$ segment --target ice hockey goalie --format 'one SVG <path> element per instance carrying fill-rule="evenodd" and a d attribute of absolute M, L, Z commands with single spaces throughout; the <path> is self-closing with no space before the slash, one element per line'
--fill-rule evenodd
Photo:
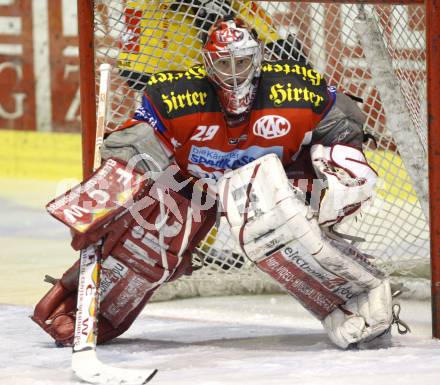
<path fill-rule="evenodd" d="M 204 180 L 216 185 L 220 213 L 225 216 L 245 256 L 299 301 L 320 320 L 333 343 L 342 348 L 363 344 L 389 336 L 390 327 L 393 322 L 392 297 L 388 278 L 361 253 L 331 231 L 333 227 L 356 216 L 372 196 L 377 177 L 362 152 L 364 116 L 353 100 L 328 85 L 323 76 L 303 61 L 287 60 L 263 62 L 263 44 L 254 30 L 239 18 L 226 16 L 213 23 L 202 51 L 204 63 L 182 71 L 169 71 L 152 75 L 146 83 L 142 102 L 132 119 L 106 138 L 102 151 L 103 158 L 120 165 L 136 159 L 132 172 L 146 173 L 141 186 L 122 211 L 109 209 L 100 217 L 91 218 L 80 231 L 76 231 L 72 245 L 77 250 L 93 242 L 102 242 L 103 286 L 98 343 L 117 337 L 128 328 L 160 285 L 191 271 L 191 252 L 212 226 L 216 216 L 215 199 L 201 188 Z M 72 343 L 78 267 L 75 263 L 36 306 L 33 319 L 61 345 Z M 92 193 L 93 206 L 106 194 Z M 82 189 L 92 186 L 93 182 L 85 181 Z M 307 196 L 306 200 L 298 188 L 301 184 Z M 72 212 L 81 212 L 82 205 Z"/>

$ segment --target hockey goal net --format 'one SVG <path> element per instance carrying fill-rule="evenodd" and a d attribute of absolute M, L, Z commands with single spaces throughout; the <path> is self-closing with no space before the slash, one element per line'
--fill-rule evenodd
<path fill-rule="evenodd" d="M 142 1 L 96 0 L 92 2 L 79 1 L 81 80 L 85 172 L 89 171 L 93 146 L 95 113 L 95 69 L 102 63 L 110 63 L 113 68 L 107 130 L 112 130 L 133 114 L 149 75 L 159 71 L 184 69 L 200 61 L 199 51 L 206 31 L 219 15 L 230 13 L 239 15 L 253 25 L 266 44 L 267 59 L 292 57 L 309 62 L 326 76 L 329 83 L 363 100 L 361 106 L 367 117 L 366 131 L 376 137 L 377 145 L 370 141 L 364 147 L 368 158 L 381 177 L 372 205 L 356 220 L 338 230 L 366 240 L 357 245 L 361 250 L 375 257 L 378 264 L 391 275 L 408 283 L 416 279 L 429 295 L 430 263 L 430 241 L 428 221 L 427 132 L 427 43 L 426 38 L 427 14 L 422 1 L 377 2 L 367 3 L 363 1 L 338 2 L 274 2 L 182 0 L 178 1 Z M 244 259 L 225 227 L 220 225 L 200 244 L 193 260 L 205 266 L 191 277 L 180 280 L 158 294 L 162 297 L 263 292 L 277 289 Z"/>

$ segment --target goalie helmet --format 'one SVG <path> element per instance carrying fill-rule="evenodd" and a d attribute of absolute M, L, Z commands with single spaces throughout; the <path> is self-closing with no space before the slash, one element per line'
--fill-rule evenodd
<path fill-rule="evenodd" d="M 226 16 L 215 23 L 208 32 L 207 40 L 202 51 L 203 58 L 208 77 L 215 87 L 222 107 L 226 115 L 227 120 L 230 125 L 238 124 L 247 118 L 247 114 L 250 110 L 256 93 L 261 67 L 263 52 L 263 43 L 258 38 L 256 32 L 241 19 L 230 16 Z"/>

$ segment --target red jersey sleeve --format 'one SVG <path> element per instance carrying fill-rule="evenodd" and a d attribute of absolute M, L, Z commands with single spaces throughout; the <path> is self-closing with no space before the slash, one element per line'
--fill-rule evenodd
<path fill-rule="evenodd" d="M 153 103 L 147 94 L 143 94 L 141 105 L 136 110 L 132 118 L 131 118 L 121 125 L 117 130 L 122 130 L 133 126 L 141 122 L 147 122 L 155 131 L 156 135 L 167 150 L 173 153 L 174 147 L 172 144 L 172 140 L 173 136 L 171 127 L 167 120 L 162 117 L 155 107 Z"/>

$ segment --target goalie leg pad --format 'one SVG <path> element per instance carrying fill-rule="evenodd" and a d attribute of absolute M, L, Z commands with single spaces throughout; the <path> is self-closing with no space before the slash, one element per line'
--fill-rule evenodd
<path fill-rule="evenodd" d="M 300 255 L 309 254 L 325 269 L 348 281 L 356 284 L 365 289 L 377 287 L 380 283 L 383 275 L 379 270 L 367 262 L 360 253 L 353 250 L 349 253 L 341 252 L 341 248 L 335 247 L 328 239 L 323 237 L 322 233 L 315 219 L 308 214 L 308 210 L 289 183 L 281 163 L 276 155 L 271 154 L 263 157 L 241 168 L 226 174 L 219 184 L 219 195 L 228 220 L 231 226 L 231 231 L 238 240 L 246 255 L 253 261 L 257 261 L 264 256 L 270 255 L 274 250 L 295 240 Z"/>
<path fill-rule="evenodd" d="M 330 339 L 338 346 L 345 348 L 352 344 L 370 341 L 386 332 L 390 327 L 393 321 L 392 308 L 392 298 L 389 280 L 385 278 L 379 286 L 371 290 L 366 293 L 362 293 L 350 300 L 340 308 L 336 309 L 325 318 L 322 323 Z"/>
<path fill-rule="evenodd" d="M 74 333 L 77 294 L 76 289 L 76 282 L 74 287 L 68 288 L 65 286 L 70 286 L 70 282 L 65 285 L 66 274 L 76 276 L 75 283 L 79 274 L 78 263 L 75 263 L 54 285 L 42 299 L 38 303 L 31 318 L 36 323 L 55 340 L 56 344 L 60 346 L 72 346 Z M 154 292 L 150 291 L 143 296 L 136 307 L 130 313 L 125 315 L 125 317 L 120 324 L 116 327 L 104 316 L 100 315 L 98 323 L 98 337 L 97 342 L 102 343 L 112 339 L 124 333 L 131 325 L 142 310 Z"/>
<path fill-rule="evenodd" d="M 291 294 L 296 298 L 320 320 L 335 321 L 335 332 L 329 327 L 324 326 L 329 333 L 333 333 L 331 338 L 338 346 L 347 347 L 347 340 L 358 342 L 382 332 L 385 325 L 389 326 L 391 322 L 388 316 L 391 310 L 389 285 L 384 284 L 384 274 L 368 262 L 366 258 L 352 246 L 340 244 L 324 237 L 316 220 L 308 212 L 307 208 L 290 186 L 281 164 L 276 155 L 267 155 L 239 169 L 226 174 L 219 184 L 219 194 L 233 233 L 239 242 L 245 254 L 261 269 L 266 272 Z M 370 308 L 371 314 L 363 309 Z"/>
<path fill-rule="evenodd" d="M 310 254 L 304 253 L 300 254 L 297 247 L 297 243 L 294 241 L 278 250 L 267 257 L 260 258 L 256 263 L 259 268 L 270 276 L 290 294 L 297 299 L 300 303 L 320 320 L 324 319 L 347 300 L 356 294 L 356 290 L 354 286 L 347 282 L 321 268 L 313 259 Z"/>
<path fill-rule="evenodd" d="M 152 193 L 151 189 L 144 192 L 150 204 L 142 206 L 142 200 L 138 200 L 138 222 L 134 220 L 131 210 L 119 216 L 112 222 L 83 235 L 77 244 L 84 245 L 88 242 L 103 239 L 102 251 L 101 292 L 98 339 L 99 343 L 115 337 L 126 330 L 141 311 L 155 290 L 165 282 L 174 280 L 184 274 L 190 274 L 192 270 L 191 261 L 191 252 L 212 226 L 215 220 L 216 207 L 205 210 L 200 209 L 198 218 L 193 217 L 194 202 L 174 191 L 168 191 L 164 188 L 158 187 L 161 191 L 167 191 L 167 196 Z M 78 264 L 75 264 L 36 306 L 32 319 L 53 337 L 61 345 L 71 345 L 75 320 L 78 273 Z M 154 204 L 150 202 L 158 197 Z"/>

